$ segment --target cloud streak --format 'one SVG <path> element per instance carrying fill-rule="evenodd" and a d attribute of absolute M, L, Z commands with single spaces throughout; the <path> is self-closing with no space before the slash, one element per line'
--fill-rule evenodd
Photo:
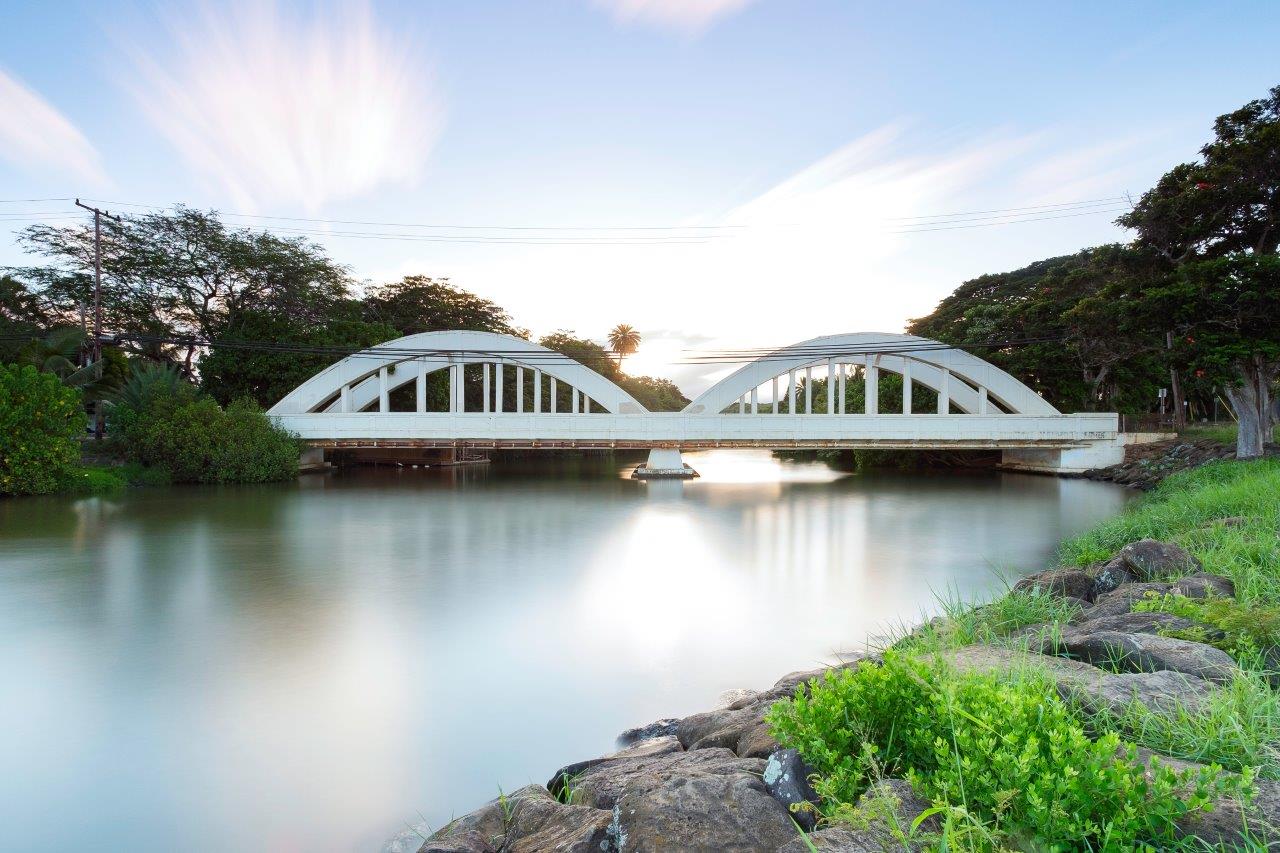
<path fill-rule="evenodd" d="M 107 183 L 99 154 L 82 132 L 67 118 L 38 94 L 0 68 L 0 152 L 0 157 L 23 169 L 39 169 L 57 172 L 61 178 L 81 180 L 100 186 Z"/>
<path fill-rule="evenodd" d="M 593 0 L 593 4 L 610 12 L 616 22 L 625 25 L 643 25 L 666 30 L 690 37 L 697 36 L 721 20 L 739 12 L 752 4 L 755 0 Z"/>
<path fill-rule="evenodd" d="M 228 7 L 207 6 L 166 20 L 171 49 L 161 55 L 138 43 L 126 47 L 136 66 L 130 85 L 144 114 L 178 151 L 192 169 L 224 190 L 239 205 L 250 210 L 266 203 L 295 203 L 314 211 L 330 200 L 354 197 L 384 185 L 408 186 L 419 179 L 441 123 L 442 109 L 428 74 L 414 57 L 410 43 L 380 28 L 367 4 L 352 3 L 324 15 L 289 14 L 277 3 L 243 1 Z"/>

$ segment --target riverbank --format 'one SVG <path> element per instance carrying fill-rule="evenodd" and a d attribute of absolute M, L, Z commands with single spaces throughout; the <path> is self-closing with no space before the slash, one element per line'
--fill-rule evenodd
<path fill-rule="evenodd" d="M 619 753 L 556 768 L 546 782 L 507 795 L 423 838 L 407 832 L 387 846 L 394 851 L 713 849 L 767 850 L 948 848 L 973 850 L 1028 849 L 1046 843 L 1089 849 L 1257 849 L 1280 836 L 1280 702 L 1272 686 L 1280 655 L 1280 461 L 1219 462 L 1174 475 L 1131 510 L 1062 546 L 1062 567 L 1023 579 L 1003 597 L 982 606 L 947 605 L 943 615 L 833 668 L 787 674 L 763 691 L 744 691 L 720 708 L 622 733 Z"/>

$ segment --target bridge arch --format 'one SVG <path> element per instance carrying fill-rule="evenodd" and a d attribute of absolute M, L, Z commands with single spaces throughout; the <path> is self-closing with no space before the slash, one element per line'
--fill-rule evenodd
<path fill-rule="evenodd" d="M 554 393 L 542 398 L 541 376 L 548 377 L 553 388 L 561 382 L 573 389 L 574 410 L 581 394 L 582 411 L 603 410 L 613 414 L 646 413 L 646 408 L 621 387 L 571 358 L 521 338 L 495 333 L 472 331 L 441 331 L 416 334 L 380 344 L 342 359 L 302 383 L 268 411 L 272 415 L 295 415 L 325 413 L 357 413 L 376 403 L 379 411 L 388 411 L 388 393 L 410 382 L 417 382 L 419 412 L 424 411 L 425 377 L 440 370 L 451 370 L 450 412 L 464 412 L 461 376 L 468 365 L 483 365 L 486 392 L 483 412 L 529 412 L 550 411 Z M 501 393 L 503 370 L 515 370 L 517 376 L 532 370 L 538 391 L 529 398 L 504 399 Z"/>
<path fill-rule="evenodd" d="M 734 406 L 745 412 L 761 386 L 784 378 L 791 403 L 789 410 L 799 412 L 796 396 L 798 371 L 815 379 L 843 382 L 850 366 L 862 367 L 868 383 L 867 414 L 878 414 L 878 405 L 871 381 L 883 370 L 904 376 L 904 394 L 910 394 L 911 383 L 918 383 L 939 393 L 939 413 L 946 413 L 952 405 L 967 414 L 986 414 L 1059 415 L 1059 411 L 1015 377 L 970 353 L 914 335 L 862 332 L 819 337 L 777 350 L 738 369 L 701 394 L 682 411 L 686 414 L 718 414 Z"/>

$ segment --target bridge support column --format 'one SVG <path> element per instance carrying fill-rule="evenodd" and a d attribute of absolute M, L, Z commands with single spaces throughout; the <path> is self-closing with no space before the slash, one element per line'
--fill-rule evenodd
<path fill-rule="evenodd" d="M 1089 470 L 1111 466 L 1124 461 L 1125 453 L 1122 439 L 1101 442 L 1076 448 L 1060 449 L 1016 449 L 1002 451 L 1001 469 L 1051 474 L 1078 474 Z"/>
<path fill-rule="evenodd" d="M 695 470 L 683 462 L 680 448 L 652 448 L 649 453 L 647 461 L 636 468 L 632 475 L 632 479 L 691 479 L 700 476 Z"/>

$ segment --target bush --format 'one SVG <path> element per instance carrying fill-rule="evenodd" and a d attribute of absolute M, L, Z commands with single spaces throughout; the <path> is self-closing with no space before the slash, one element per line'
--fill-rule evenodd
<path fill-rule="evenodd" d="M 818 770 L 815 785 L 829 816 L 846 815 L 877 774 L 907 777 L 918 792 L 948 809 L 955 807 L 985 824 L 991 832 L 1034 849 L 1132 850 L 1141 842 L 1173 839 L 1174 821 L 1248 785 L 1249 777 L 1218 777 L 1218 767 L 1179 772 L 1154 762 L 1149 773 L 1137 759 L 1136 748 L 1109 732 L 1094 741 L 1045 676 L 1031 671 L 1011 680 L 984 674 L 955 674 L 941 663 L 925 661 L 890 650 L 880 666 L 865 663 L 856 669 L 833 671 L 811 685 L 808 697 L 799 688 L 794 699 L 777 702 L 767 716 L 774 734 L 784 745 L 795 748 Z"/>
<path fill-rule="evenodd" d="M 213 399 L 199 394 L 193 386 L 172 379 L 170 371 L 148 367 L 130 380 L 111 412 L 110 423 L 118 446 L 129 459 L 166 472 L 172 482 L 243 483 L 291 479 L 297 474 L 300 445 L 294 436 L 274 425 L 252 401 L 236 401 L 224 409 Z"/>
<path fill-rule="evenodd" d="M 66 386 L 54 375 L 39 372 L 34 366 L 21 367 L 0 365 L 0 494 L 41 494 L 57 491 L 77 468 L 80 454 L 79 440 L 85 433 L 87 424 L 80 393 Z"/>

